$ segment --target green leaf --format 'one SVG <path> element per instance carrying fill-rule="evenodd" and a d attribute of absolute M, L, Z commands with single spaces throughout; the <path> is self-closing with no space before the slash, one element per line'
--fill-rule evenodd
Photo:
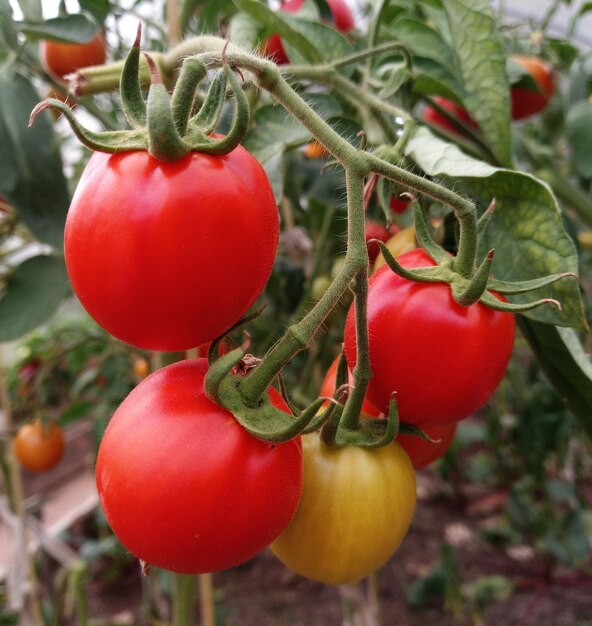
<path fill-rule="evenodd" d="M 569 409 L 577 418 L 584 432 L 592 439 L 592 364 L 581 343 L 576 332 L 571 329 L 545 324 L 520 316 L 518 320 L 519 326 L 535 355 L 542 370 L 559 394 Z"/>
<path fill-rule="evenodd" d="M 493 152 L 502 165 L 508 166 L 512 163 L 509 86 L 506 71 L 506 58 L 492 9 L 488 0 L 444 0 L 443 4 L 448 18 L 456 59 L 458 75 L 467 92 L 463 104 L 476 121 Z"/>
<path fill-rule="evenodd" d="M 18 4 L 21 10 L 23 15 L 26 20 L 37 21 L 42 21 L 42 5 L 41 0 L 18 0 Z"/>
<path fill-rule="evenodd" d="M 111 11 L 111 4 L 109 0 L 79 0 L 79 3 L 81 10 L 90 14 L 100 23 L 102 24 Z"/>
<path fill-rule="evenodd" d="M 427 128 L 417 128 L 406 147 L 406 152 L 429 176 L 450 177 L 456 186 L 461 182 L 467 191 L 484 209 L 495 197 L 496 209 L 480 244 L 479 254 L 482 259 L 491 247 L 497 250 L 492 269 L 494 277 L 506 281 L 528 280 L 551 274 L 578 271 L 577 255 L 573 243 L 565 231 L 555 198 L 547 185 L 529 174 L 495 167 L 466 155 L 456 146 L 436 137 Z M 583 329 L 587 328 L 577 282 L 572 278 L 567 278 L 527 294 L 510 296 L 510 301 L 521 303 L 544 297 L 555 298 L 562 303 L 562 311 L 546 305 L 525 313 L 528 317 L 544 322 Z"/>
<path fill-rule="evenodd" d="M 270 180 L 276 201 L 280 201 L 283 195 L 283 153 L 289 147 L 299 145 L 306 141 L 310 136 L 310 132 L 306 129 L 283 109 L 277 106 L 270 105 L 257 110 L 254 117 L 254 126 L 245 139 L 244 146 L 249 151 L 257 158 L 264 168 Z"/>
<path fill-rule="evenodd" d="M 248 49 L 255 49 L 261 40 L 262 28 L 261 24 L 253 17 L 247 13 L 240 12 L 233 15 L 229 23 L 229 37 L 232 42 Z"/>
<path fill-rule="evenodd" d="M 18 46 L 18 41 L 16 32 L 14 28 L 13 14 L 12 9 L 8 0 L 0 0 L 0 59 L 10 52 L 15 50 Z"/>
<path fill-rule="evenodd" d="M 291 63 L 295 64 L 310 61 L 314 62 L 332 60 L 347 56 L 353 52 L 354 48 L 344 36 L 333 28 L 317 21 L 287 16 L 285 20 L 295 32 L 306 38 L 322 58 L 311 60 L 307 52 L 287 38 L 283 42 L 288 57 Z"/>
<path fill-rule="evenodd" d="M 0 300 L 0 342 L 15 340 L 35 328 L 49 319 L 70 291 L 70 285 L 63 257 L 41 255 L 29 259 L 24 262 L 9 276 L 4 294 Z"/>
<path fill-rule="evenodd" d="M 592 104 L 585 100 L 579 102 L 568 111 L 566 118 L 566 134 L 572 154 L 571 160 L 577 173 L 584 178 L 588 179 L 592 178 L 592 151 L 589 149 L 592 144 Z"/>
<path fill-rule="evenodd" d="M 276 33 L 280 35 L 286 44 L 290 45 L 297 49 L 299 53 L 303 55 L 306 60 L 313 63 L 318 63 L 323 60 L 323 56 L 309 40 L 284 19 L 282 15 L 271 10 L 264 4 L 256 0 L 232 0 L 238 9 L 247 13 L 259 23 L 268 28 L 270 33 Z"/>
<path fill-rule="evenodd" d="M 448 44 L 442 38 L 441 34 L 424 22 L 407 17 L 403 17 L 394 23 L 391 30 L 398 41 L 402 43 L 416 56 L 431 59 L 436 62 L 454 72 L 455 64 L 454 53 Z"/>
<path fill-rule="evenodd" d="M 65 219 L 70 200 L 66 180 L 63 173 L 61 159 L 52 125 L 46 113 L 41 114 L 32 128 L 28 128 L 28 120 L 30 112 L 40 99 L 30 82 L 24 77 L 6 69 L 0 70 L 0 192 L 15 208 L 21 218 L 39 239 L 57 248 L 62 248 Z"/>
<path fill-rule="evenodd" d="M 37 22 L 31 21 L 17 22 L 16 27 L 31 40 L 42 39 L 73 43 L 86 43 L 92 40 L 96 35 L 100 27 L 90 14 L 79 13 Z"/>

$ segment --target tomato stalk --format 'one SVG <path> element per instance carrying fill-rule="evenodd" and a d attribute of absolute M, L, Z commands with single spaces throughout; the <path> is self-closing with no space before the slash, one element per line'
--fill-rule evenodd
<path fill-rule="evenodd" d="M 191 575 L 173 573 L 173 598 L 174 602 L 173 611 L 174 613 L 173 626 L 190 626 L 194 623 L 193 614 L 197 576 Z"/>

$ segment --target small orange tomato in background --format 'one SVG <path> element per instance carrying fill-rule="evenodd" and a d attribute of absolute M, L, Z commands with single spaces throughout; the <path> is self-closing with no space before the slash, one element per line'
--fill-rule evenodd
<path fill-rule="evenodd" d="M 59 425 L 54 422 L 43 423 L 40 419 L 36 419 L 19 428 L 13 440 L 13 447 L 14 453 L 21 466 L 32 472 L 44 472 L 55 466 L 62 458 L 65 447 L 62 431 Z"/>
<path fill-rule="evenodd" d="M 80 68 L 103 64 L 106 59 L 106 47 L 103 33 L 99 32 L 91 41 L 81 44 L 69 43 L 46 40 L 41 40 L 39 53 L 41 62 L 45 70 L 60 79 Z"/>

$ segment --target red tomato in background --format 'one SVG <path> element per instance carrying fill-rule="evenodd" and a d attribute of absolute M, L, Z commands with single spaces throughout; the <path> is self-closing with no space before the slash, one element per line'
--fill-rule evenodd
<path fill-rule="evenodd" d="M 410 458 L 415 469 L 421 469 L 426 467 L 444 454 L 451 445 L 456 433 L 457 425 L 454 423 L 441 426 L 428 426 L 421 429 L 433 440 L 433 442 L 427 441 L 419 436 L 399 434 L 395 440 L 404 448 Z"/>
<path fill-rule="evenodd" d="M 212 156 L 195 152 L 173 162 L 160 162 L 143 151 L 115 154 L 93 153 L 82 175 L 68 213 L 65 230 L 65 261 L 74 290 L 89 314 L 112 335 L 139 348 L 166 351 L 179 351 L 196 347 L 221 335 L 243 315 L 263 290 L 272 270 L 279 236 L 278 211 L 267 176 L 258 161 L 240 145 L 226 156 Z"/>
<path fill-rule="evenodd" d="M 41 40 L 39 52 L 41 62 L 45 70 L 56 77 L 61 78 L 81 68 L 104 64 L 106 59 L 106 48 L 103 33 L 99 32 L 91 41 L 82 44 L 68 43 L 46 40 Z"/>
<path fill-rule="evenodd" d="M 408 208 L 411 203 L 410 200 L 395 196 L 392 196 L 389 205 L 392 212 L 396 214 L 403 214 Z"/>
<path fill-rule="evenodd" d="M 228 411 L 211 401 L 204 393 L 203 384 L 208 367 L 205 358 L 178 362 L 156 371 L 141 382 L 127 397 L 112 417 L 99 448 L 96 470 L 98 492 L 107 521 L 124 546 L 137 557 L 153 565 L 181 573 L 201 573 L 227 569 L 247 560 L 262 550 L 276 538 L 292 518 L 298 504 L 302 487 L 302 454 L 300 437 L 283 444 L 271 444 L 255 438 L 245 431 Z M 271 388 L 270 396 L 275 406 L 288 412 L 288 408 L 278 392 Z"/>
<path fill-rule="evenodd" d="M 336 29 L 343 33 L 348 32 L 354 29 L 354 21 L 352 13 L 347 4 L 344 0 L 327 0 L 327 3 L 332 13 Z M 279 35 L 275 34 L 264 42 L 261 51 L 262 54 L 270 58 L 279 65 L 286 64 L 290 62 L 286 53 Z M 297 13 L 302 7 L 305 0 L 288 0 L 282 3 L 279 10 L 288 13 Z"/>
<path fill-rule="evenodd" d="M 516 120 L 525 118 L 540 112 L 546 107 L 551 96 L 554 94 L 556 87 L 555 79 L 551 67 L 538 57 L 514 55 L 513 60 L 523 66 L 528 72 L 539 86 L 540 93 L 522 88 L 513 86 L 511 89 L 511 115 L 512 119 Z"/>
<path fill-rule="evenodd" d="M 36 419 L 19 428 L 13 440 L 13 451 L 21 466 L 32 472 L 44 472 L 58 464 L 64 453 L 65 445 L 62 431 L 59 425 L 54 422 L 44 423 L 40 419 Z"/>
<path fill-rule="evenodd" d="M 515 320 L 512 314 L 494 311 L 479 302 L 467 307 L 457 304 L 453 299 L 448 285 L 444 283 L 417 283 L 400 278 L 385 265 L 378 269 L 370 278 L 368 301 L 368 321 L 371 364 L 373 375 L 368 387 L 368 400 L 386 414 L 391 394 L 395 391 L 401 421 L 418 425 L 440 425 L 452 423 L 469 416 L 487 401 L 502 379 L 513 347 Z M 354 310 L 352 306 L 347 316 L 344 334 L 345 353 L 349 364 L 355 365 L 356 354 Z M 400 264 L 410 268 L 434 265 L 430 257 L 420 248 L 397 257 Z"/>
<path fill-rule="evenodd" d="M 380 251 L 379 243 L 369 243 L 371 239 L 377 239 L 383 242 L 385 242 L 389 240 L 393 233 L 390 232 L 384 225 L 377 221 L 373 220 L 366 220 L 365 229 L 365 237 L 370 265 L 373 264 Z"/>
<path fill-rule="evenodd" d="M 433 100 L 442 107 L 449 112 L 455 117 L 472 129 L 477 129 L 478 125 L 472 118 L 466 109 L 455 103 L 449 100 L 439 96 L 435 96 Z M 426 104 L 423 115 L 425 120 L 447 131 L 457 135 L 462 132 L 451 122 L 442 115 L 432 106 Z"/>

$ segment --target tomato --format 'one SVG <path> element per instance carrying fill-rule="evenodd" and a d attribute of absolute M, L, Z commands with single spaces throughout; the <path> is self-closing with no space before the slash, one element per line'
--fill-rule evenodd
<path fill-rule="evenodd" d="M 108 522 L 124 546 L 137 557 L 153 565 L 180 573 L 203 573 L 229 568 L 247 560 L 262 550 L 277 537 L 293 516 L 301 494 L 302 482 L 301 442 L 299 437 L 283 444 L 273 444 L 254 438 L 243 429 L 229 412 L 209 399 L 203 389 L 208 360 L 194 359 L 178 362 L 156 371 L 139 383 L 115 412 L 106 430 L 98 452 L 96 474 L 99 497 Z M 272 402 L 287 413 L 287 407 L 278 392 L 271 390 Z"/>
<path fill-rule="evenodd" d="M 440 96 L 436 96 L 432 99 L 443 108 L 451 113 L 454 117 L 458 119 L 470 128 L 477 130 L 478 126 L 466 109 L 455 103 Z M 447 119 L 432 106 L 426 105 L 424 109 L 424 120 L 449 132 L 457 135 L 461 134 L 460 129 Z"/>
<path fill-rule="evenodd" d="M 392 195 L 389 205 L 392 212 L 396 214 L 401 214 L 405 213 L 411 203 L 410 200 Z"/>
<path fill-rule="evenodd" d="M 323 145 L 317 141 L 314 141 L 307 143 L 304 149 L 304 153 L 307 158 L 312 159 L 320 159 L 329 156 L 329 153 Z"/>
<path fill-rule="evenodd" d="M 65 260 L 74 291 L 90 315 L 111 334 L 129 344 L 143 349 L 177 351 L 194 348 L 221 335 L 243 315 L 263 290 L 273 266 L 279 233 L 278 213 L 272 190 L 263 168 L 251 154 L 240 146 L 225 156 L 212 156 L 195 152 L 173 162 L 160 162 L 143 151 L 115 154 L 93 153 L 83 173 L 67 216 L 65 231 Z"/>
<path fill-rule="evenodd" d="M 453 300 L 449 285 L 442 283 L 417 283 L 399 277 L 385 265 L 375 272 L 370 279 L 368 301 L 368 323 L 371 367 L 374 375 L 368 386 L 368 398 L 377 408 L 386 413 L 391 395 L 395 391 L 401 421 L 413 424 L 448 424 L 467 417 L 483 405 L 495 390 L 504 374 L 513 346 L 515 323 L 513 314 L 494 311 L 480 303 L 462 307 Z M 344 343 L 347 362 L 353 366 L 356 361 L 355 326 L 353 306 L 348 313 L 344 333 Z M 397 257 L 400 264 L 411 268 L 435 264 L 421 248 Z"/>
<path fill-rule="evenodd" d="M 336 29 L 343 33 L 348 32 L 354 29 L 354 21 L 352 13 L 345 0 L 326 0 L 332 14 Z M 278 65 L 285 64 L 290 62 L 279 35 L 274 34 L 266 40 L 261 47 L 261 54 L 270 58 Z M 297 13 L 302 7 L 305 0 L 289 0 L 282 2 L 279 10 L 288 13 Z"/>
<path fill-rule="evenodd" d="M 104 64 L 106 59 L 106 48 L 103 33 L 99 32 L 91 41 L 80 44 L 59 42 L 47 40 L 41 40 L 39 53 L 41 62 L 45 70 L 56 77 L 61 78 L 81 68 Z"/>
<path fill-rule="evenodd" d="M 329 397 L 333 397 L 335 391 L 336 379 L 339 357 L 336 357 L 328 369 L 323 380 L 320 391 L 320 396 Z M 380 411 L 367 400 L 365 400 L 362 407 L 362 415 L 366 417 L 376 417 L 380 415 Z M 349 372 L 348 381 L 349 384 L 353 384 L 353 376 L 351 372 Z"/>
<path fill-rule="evenodd" d="M 26 469 L 33 472 L 44 472 L 58 464 L 64 453 L 65 445 L 62 431 L 59 425 L 54 422 L 44 423 L 40 419 L 35 419 L 19 428 L 13 440 L 13 451 L 20 464 Z"/>
<path fill-rule="evenodd" d="M 394 442 L 384 447 L 372 449 L 351 446 L 340 448 L 329 448 L 322 443 L 317 433 L 303 436 L 304 483 L 301 500 L 295 515 L 291 522 L 271 546 L 273 553 L 286 565 L 303 576 L 329 584 L 341 584 L 353 582 L 371 573 L 382 565 L 394 554 L 408 530 L 413 514 L 416 496 L 415 474 L 409 459 L 399 444 Z"/>
<path fill-rule="evenodd" d="M 140 380 L 146 378 L 150 372 L 150 365 L 147 359 L 142 357 L 139 357 L 133 360 L 133 372 L 135 377 Z"/>
<path fill-rule="evenodd" d="M 35 358 L 20 366 L 18 370 L 17 376 L 19 380 L 24 383 L 28 383 L 32 381 L 36 376 L 38 372 L 42 365 L 42 360 Z"/>
<path fill-rule="evenodd" d="M 388 249 L 391 254 L 396 257 L 403 253 L 408 252 L 416 248 L 415 228 L 412 225 L 397 232 L 385 242 Z M 373 267 L 374 271 L 386 263 L 381 250 L 376 258 Z"/>
<path fill-rule="evenodd" d="M 533 91 L 515 86 L 511 87 L 511 117 L 515 120 L 526 118 L 542 111 L 546 106 L 550 98 L 554 93 L 556 88 L 555 79 L 551 67 L 542 60 L 536 57 L 515 55 L 511 58 L 526 69 L 538 85 L 540 92 Z"/>
<path fill-rule="evenodd" d="M 377 239 L 385 243 L 391 236 L 391 233 L 384 225 L 377 221 L 368 219 L 365 224 L 365 238 L 368 252 L 369 262 L 372 265 L 380 252 L 380 248 L 378 243 L 369 243 L 371 239 Z"/>
<path fill-rule="evenodd" d="M 419 469 L 424 468 L 443 455 L 451 445 L 456 433 L 457 425 L 455 423 L 439 426 L 428 426 L 423 428 L 424 432 L 433 440 L 433 443 L 415 435 L 411 435 L 399 434 L 396 440 L 404 449 L 410 458 L 414 468 Z"/>

